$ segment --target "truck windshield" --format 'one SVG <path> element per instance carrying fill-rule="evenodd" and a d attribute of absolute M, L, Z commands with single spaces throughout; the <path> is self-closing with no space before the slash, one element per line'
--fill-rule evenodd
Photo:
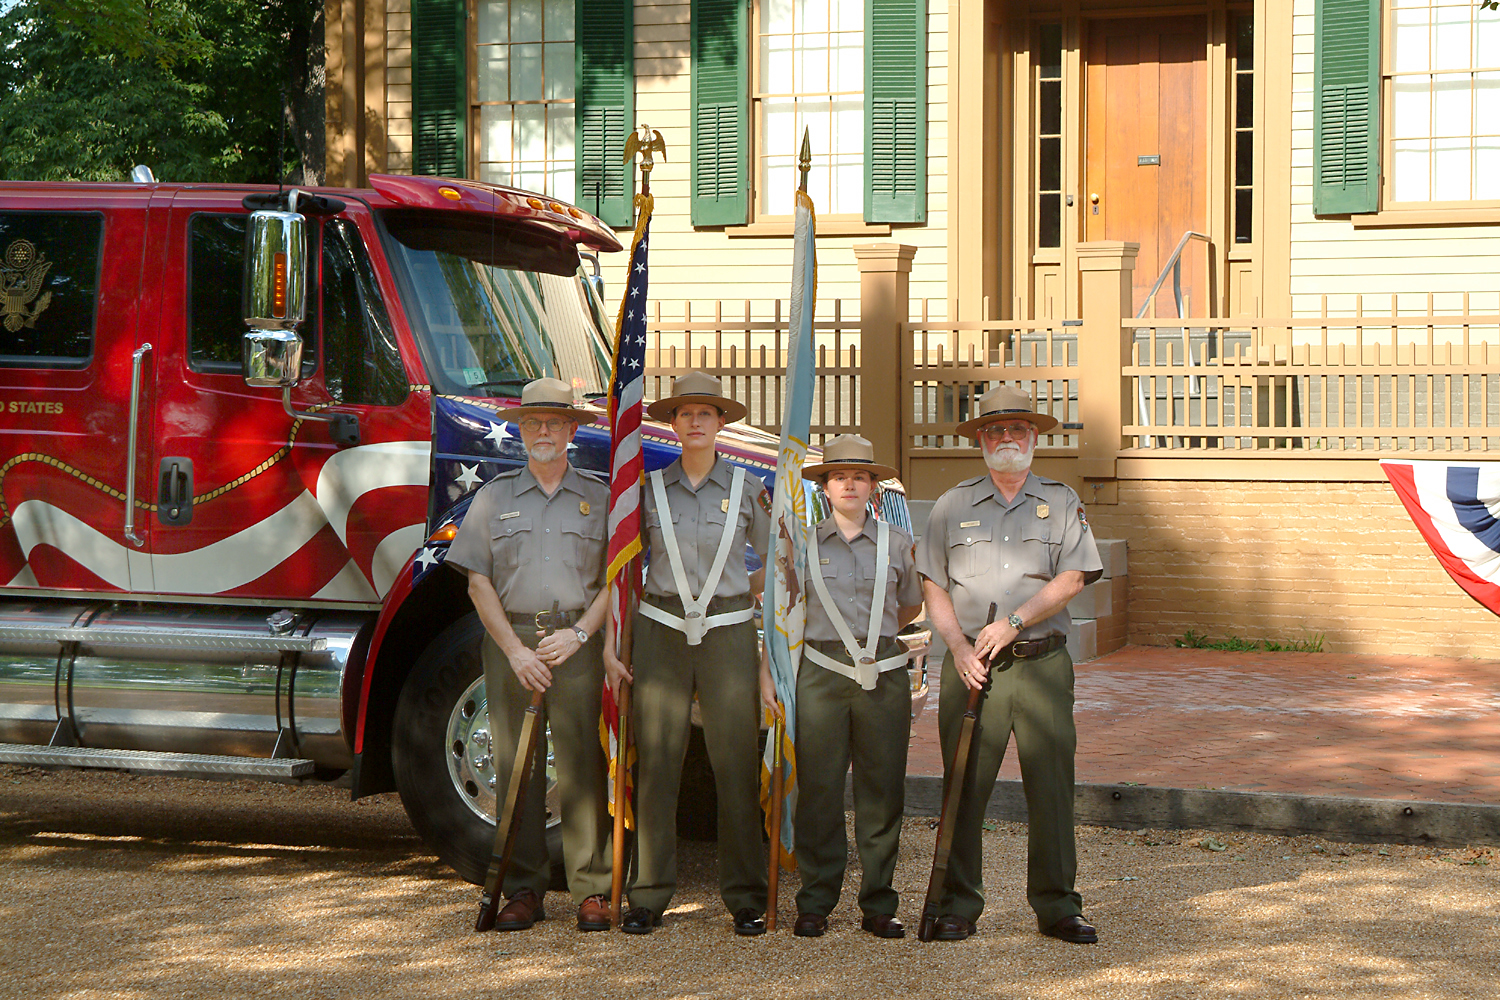
<path fill-rule="evenodd" d="M 392 238 L 393 260 L 412 294 L 406 310 L 416 336 L 422 341 L 433 392 L 452 395 L 517 396 L 525 382 L 544 376 L 566 380 L 582 395 L 606 393 L 611 355 L 603 302 L 580 268 L 572 247 L 497 228 L 487 219 L 481 225 L 446 213 L 389 212 L 385 213 L 386 230 Z M 569 274 L 547 273 L 572 268 Z"/>

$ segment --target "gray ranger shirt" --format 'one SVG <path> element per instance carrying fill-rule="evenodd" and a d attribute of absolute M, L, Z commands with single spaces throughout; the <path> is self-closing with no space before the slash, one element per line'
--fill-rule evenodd
<path fill-rule="evenodd" d="M 984 626 L 990 602 L 996 603 L 998 620 L 1015 611 L 1059 574 L 1073 569 L 1083 572 L 1085 585 L 1099 579 L 1104 568 L 1080 499 L 1069 486 L 1030 474 L 1015 498 L 1007 503 L 988 475 L 964 481 L 947 492 L 936 502 L 917 550 L 916 567 L 922 575 L 949 593 L 962 631 L 972 640 Z M 1027 626 L 1018 638 L 1030 640 L 1068 634 L 1071 619 L 1065 606 L 1050 618 Z"/>
<path fill-rule="evenodd" d="M 677 459 L 661 471 L 691 599 L 698 598 L 717 551 L 725 524 L 733 467 L 719 456 L 710 471 L 695 491 Z M 733 512 L 736 535 L 713 597 L 736 597 L 750 594 L 748 574 L 743 553 L 748 541 L 764 565 L 768 560 L 770 498 L 760 478 L 746 469 L 738 510 Z M 655 491 L 648 474 L 643 484 L 645 540 L 650 556 L 644 588 L 646 593 L 662 597 L 679 597 L 666 549 L 661 518 L 656 508 Z"/>
<path fill-rule="evenodd" d="M 820 565 L 808 569 L 821 573 L 829 593 L 854 637 L 863 644 L 866 640 L 872 601 L 876 585 L 875 572 L 877 519 L 868 515 L 863 528 L 851 541 L 845 539 L 832 515 L 816 525 Z M 889 529 L 889 563 L 885 580 L 880 582 L 884 610 L 880 628 L 881 637 L 894 637 L 898 630 L 898 607 L 919 605 L 923 601 L 920 578 L 916 570 L 911 537 L 893 524 Z M 810 582 L 804 582 L 803 590 L 807 597 L 806 639 L 821 641 L 839 641 L 840 637 L 816 590 Z"/>
<path fill-rule="evenodd" d="M 527 466 L 500 474 L 479 490 L 449 551 L 445 564 L 466 571 L 479 571 L 489 576 L 507 613 L 530 613 L 552 610 L 554 599 L 561 611 L 585 611 L 604 586 L 607 527 L 608 487 L 570 466 L 549 498 Z"/>

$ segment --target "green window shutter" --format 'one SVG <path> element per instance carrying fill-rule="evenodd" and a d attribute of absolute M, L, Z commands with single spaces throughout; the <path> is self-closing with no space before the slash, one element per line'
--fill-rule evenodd
<path fill-rule="evenodd" d="M 613 227 L 633 226 L 634 165 L 622 162 L 625 141 L 634 127 L 633 28 L 633 0 L 577 0 L 575 5 L 576 117 L 576 203 Z"/>
<path fill-rule="evenodd" d="M 691 223 L 696 226 L 737 225 L 747 222 L 749 208 L 748 91 L 747 0 L 693 0 L 691 18 Z"/>
<path fill-rule="evenodd" d="M 467 36 L 463 0 L 412 0 L 413 89 L 413 169 L 415 174 L 465 177 L 466 148 L 465 125 L 467 114 L 466 60 Z"/>
<path fill-rule="evenodd" d="M 867 155 L 865 165 L 865 219 L 867 223 L 926 222 L 926 42 L 926 0 L 868 0 L 865 43 Z"/>
<path fill-rule="evenodd" d="M 1379 200 L 1380 172 L 1380 0 L 1317 0 L 1315 27 L 1314 161 L 1313 214 L 1327 215 L 1377 211 Z"/>

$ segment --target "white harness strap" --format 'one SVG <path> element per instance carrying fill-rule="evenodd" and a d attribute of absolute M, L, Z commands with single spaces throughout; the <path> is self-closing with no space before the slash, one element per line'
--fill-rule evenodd
<path fill-rule="evenodd" d="M 824 654 L 809 644 L 805 644 L 804 653 L 812 662 L 857 681 L 864 690 L 874 690 L 879 673 L 905 664 L 909 656 L 904 653 L 881 660 L 875 658 L 885 606 L 884 595 L 889 565 L 889 524 L 884 521 L 877 521 L 876 577 L 871 597 L 871 610 L 865 645 L 860 648 L 850 628 L 830 594 L 821 572 L 816 527 L 809 532 L 808 545 L 809 575 L 813 586 L 854 665 L 844 664 Z"/>
<path fill-rule="evenodd" d="M 715 557 L 698 598 L 692 598 L 674 529 L 662 471 L 649 473 L 669 563 L 685 615 L 682 619 L 643 600 L 639 606 L 641 613 L 684 634 L 689 645 L 701 644 L 703 635 L 712 628 L 750 620 L 753 615 L 753 606 L 708 617 L 706 612 L 727 563 L 736 529 L 745 475 L 744 467 L 735 466 L 733 472 L 724 527 Z"/>

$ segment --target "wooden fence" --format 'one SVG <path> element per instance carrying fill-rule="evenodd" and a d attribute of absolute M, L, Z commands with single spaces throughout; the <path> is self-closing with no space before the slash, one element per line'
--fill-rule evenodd
<path fill-rule="evenodd" d="M 1023 386 L 1060 425 L 1039 441 L 1038 465 L 1079 485 L 1131 478 L 1254 478 L 1371 480 L 1380 477 L 1373 457 L 1493 457 L 1500 452 L 1500 315 L 1422 313 L 1338 317 L 1134 319 L 1129 308 L 1134 248 L 1127 244 L 1099 244 L 1083 270 L 1083 316 L 1068 320 L 955 322 L 928 319 L 926 302 L 909 303 L 903 272 L 865 272 L 860 320 L 850 319 L 843 302 L 824 303 L 815 327 L 818 350 L 812 443 L 855 428 L 876 443 L 878 459 L 896 464 L 914 497 L 934 497 L 960 478 L 983 471 L 975 447 L 955 434 L 986 390 L 1002 380 Z M 785 397 L 786 325 L 782 302 L 743 304 L 728 317 L 723 306 L 658 310 L 650 328 L 648 399 L 667 394 L 671 377 L 694 368 L 714 373 L 751 411 L 748 422 L 776 434 Z M 870 307 L 872 302 L 905 303 L 906 315 Z"/>

